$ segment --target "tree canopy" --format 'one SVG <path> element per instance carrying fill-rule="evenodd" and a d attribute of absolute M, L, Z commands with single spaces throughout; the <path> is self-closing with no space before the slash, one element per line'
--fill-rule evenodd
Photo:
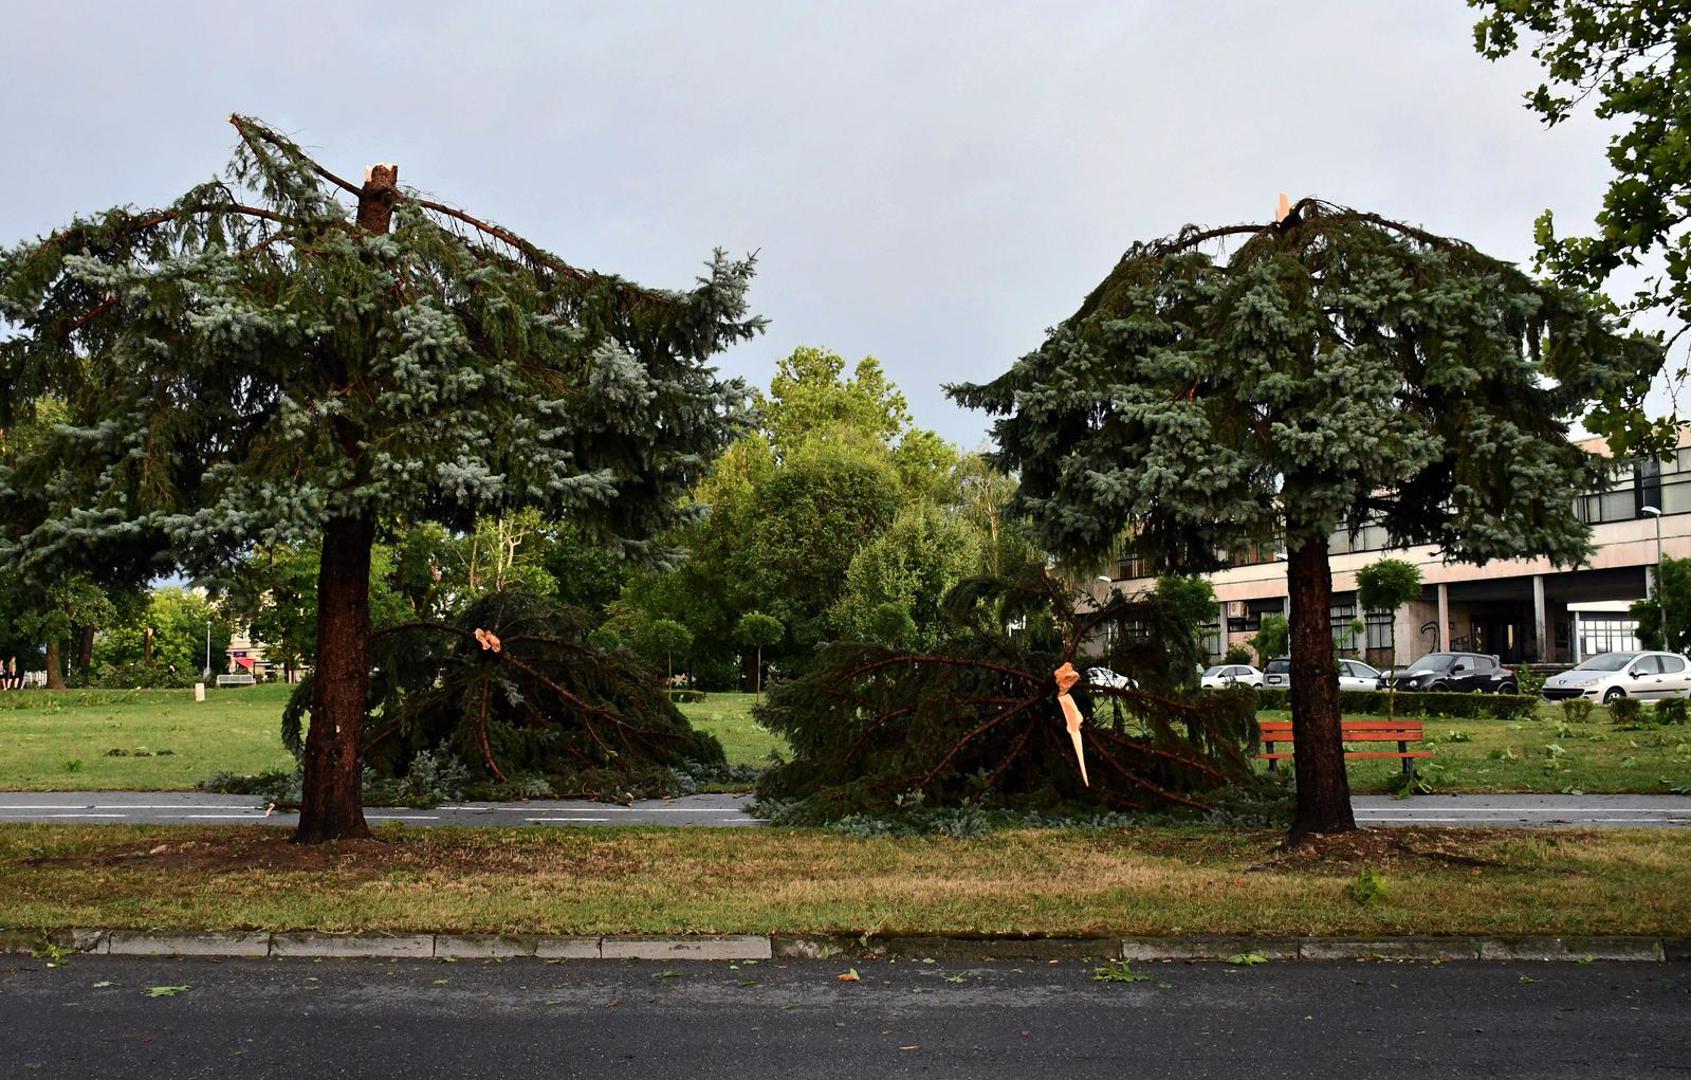
<path fill-rule="evenodd" d="M 1660 311 L 1680 320 L 1676 338 L 1691 324 L 1691 85 L 1691 23 L 1682 0 L 1633 0 L 1612 3 L 1593 0 L 1468 0 L 1471 6 L 1487 12 L 1475 26 L 1476 47 L 1493 61 L 1511 55 L 1530 41 L 1531 56 L 1543 66 L 1546 80 L 1527 94 L 1528 106 L 1553 127 L 1589 101 L 1598 118 L 1617 122 L 1606 151 L 1613 174 L 1590 235 L 1557 235 L 1553 215 L 1547 209 L 1537 223 L 1540 265 L 1569 285 L 1598 291 L 1620 268 L 1641 267 L 1646 272 L 1642 286 L 1620 306 L 1630 312 Z"/>

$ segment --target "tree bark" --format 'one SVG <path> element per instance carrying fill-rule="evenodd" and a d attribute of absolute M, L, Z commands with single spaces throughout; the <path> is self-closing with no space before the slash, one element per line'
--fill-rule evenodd
<path fill-rule="evenodd" d="M 95 628 L 91 625 L 86 625 L 80 628 L 80 638 L 78 656 L 78 669 L 87 675 L 91 664 L 92 652 L 95 636 Z"/>
<path fill-rule="evenodd" d="M 1296 814 L 1287 842 L 1297 844 L 1311 835 L 1350 831 L 1356 828 L 1350 799 L 1342 739 L 1340 699 L 1333 653 L 1331 614 L 1331 575 L 1326 537 L 1306 538 L 1289 555 L 1291 698 L 1296 788 Z"/>
<path fill-rule="evenodd" d="M 330 840 L 368 837 L 370 832 L 363 814 L 360 752 L 368 692 L 369 579 L 374 532 L 373 520 L 365 518 L 331 520 L 326 527 L 318 583 L 316 662 L 312 678 L 310 724 L 306 739 L 300 822 L 294 837 L 296 842 L 315 843 Z"/>
<path fill-rule="evenodd" d="M 45 662 L 46 688 L 50 690 L 62 690 L 67 689 L 63 672 L 61 652 L 62 645 L 56 638 L 49 640 L 46 646 Z"/>

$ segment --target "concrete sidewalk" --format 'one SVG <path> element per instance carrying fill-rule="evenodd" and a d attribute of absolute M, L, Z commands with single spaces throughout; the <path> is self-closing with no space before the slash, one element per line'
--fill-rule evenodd
<path fill-rule="evenodd" d="M 1681 828 L 1691 826 L 1691 798 L 1679 795 L 1432 795 L 1400 800 L 1384 796 L 1358 796 L 1353 800 L 1359 824 L 1609 828 L 1622 827 Z M 732 827 L 768 824 L 746 812 L 752 797 L 746 794 L 707 794 L 621 805 L 572 800 L 453 804 L 432 808 L 371 807 L 366 818 L 373 824 L 540 826 L 642 825 Z M 11 821 L 153 824 L 261 824 L 294 826 L 298 816 L 283 812 L 266 815 L 264 803 L 253 797 L 187 792 L 62 792 L 58 793 L 0 793 L 0 823 Z"/>

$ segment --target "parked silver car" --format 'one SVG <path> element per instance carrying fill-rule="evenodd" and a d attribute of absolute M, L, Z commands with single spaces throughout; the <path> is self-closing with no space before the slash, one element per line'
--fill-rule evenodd
<path fill-rule="evenodd" d="M 1624 697 L 1652 700 L 1691 696 L 1691 667 L 1684 656 L 1669 652 L 1606 652 L 1590 658 L 1572 669 L 1547 679 L 1542 689 L 1543 698 L 1553 701 L 1581 697 L 1606 703 Z"/>

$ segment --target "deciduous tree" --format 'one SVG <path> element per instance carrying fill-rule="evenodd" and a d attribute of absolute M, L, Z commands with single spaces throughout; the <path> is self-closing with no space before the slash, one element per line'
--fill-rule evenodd
<path fill-rule="evenodd" d="M 1553 128 L 1589 101 L 1597 118 L 1617 124 L 1606 151 L 1613 175 L 1589 236 L 1558 236 L 1552 214 L 1547 209 L 1536 223 L 1540 265 L 1569 285 L 1598 291 L 1621 268 L 1643 267 L 1643 285 L 1620 306 L 1629 313 L 1660 311 L 1679 321 L 1675 339 L 1691 325 L 1691 87 L 1691 19 L 1682 0 L 1469 0 L 1470 6 L 1488 12 L 1475 26 L 1476 47 L 1493 61 L 1511 55 L 1530 41 L 1531 56 L 1543 66 L 1546 80 L 1527 94 L 1528 106 Z"/>

